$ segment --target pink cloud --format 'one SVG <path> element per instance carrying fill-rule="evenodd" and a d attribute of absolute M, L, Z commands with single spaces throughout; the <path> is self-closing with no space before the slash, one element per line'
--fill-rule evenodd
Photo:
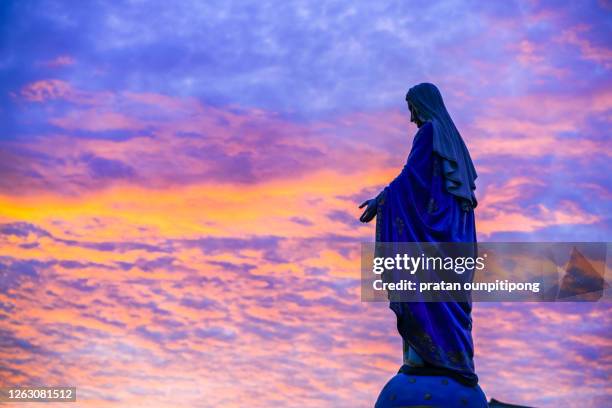
<path fill-rule="evenodd" d="M 16 95 L 26 101 L 42 103 L 58 100 L 64 100 L 75 104 L 86 105 L 107 105 L 111 103 L 112 93 L 104 91 L 100 92 L 86 91 L 76 88 L 68 82 L 57 79 L 44 79 L 25 85 Z"/>
<path fill-rule="evenodd" d="M 44 61 L 40 64 L 53 68 L 74 65 L 76 60 L 72 57 L 68 55 L 60 55 L 55 58 L 50 60 Z"/>
<path fill-rule="evenodd" d="M 81 111 L 73 111 L 65 116 L 57 118 L 52 118 L 48 121 L 55 125 L 68 130 L 104 131 L 113 130 L 138 130 L 143 128 L 144 126 L 140 121 L 122 113 L 114 112 L 102 112 L 98 110 L 90 109 Z"/>
<path fill-rule="evenodd" d="M 68 96 L 73 94 L 73 89 L 71 85 L 65 81 L 54 79 L 47 80 L 41 80 L 27 85 L 21 90 L 20 94 L 25 100 L 35 102 L 42 102 L 49 100 L 65 98 Z"/>
<path fill-rule="evenodd" d="M 522 66 L 523 70 L 532 72 L 541 77 L 540 82 L 553 76 L 558 80 L 562 80 L 570 76 L 571 72 L 570 68 L 562 68 L 552 65 L 550 57 L 546 53 L 549 49 L 546 45 L 523 39 L 518 44 L 509 46 L 511 51 L 513 50 L 517 52 L 517 59 Z"/>
<path fill-rule="evenodd" d="M 591 27 L 585 24 L 581 24 L 562 31 L 557 40 L 561 43 L 577 46 L 580 51 L 582 58 L 588 60 L 593 61 L 608 69 L 612 68 L 612 50 L 608 47 L 599 46 L 595 45 L 581 35 L 590 31 Z"/>

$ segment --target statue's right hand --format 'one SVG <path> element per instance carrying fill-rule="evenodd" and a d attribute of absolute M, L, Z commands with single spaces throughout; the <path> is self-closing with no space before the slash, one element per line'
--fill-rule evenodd
<path fill-rule="evenodd" d="M 377 211 L 377 200 L 375 199 L 371 199 L 363 202 L 359 207 L 360 209 L 366 206 L 367 206 L 363 213 L 360 217 L 360 221 L 363 223 L 367 223 L 371 221 L 376 215 Z"/>

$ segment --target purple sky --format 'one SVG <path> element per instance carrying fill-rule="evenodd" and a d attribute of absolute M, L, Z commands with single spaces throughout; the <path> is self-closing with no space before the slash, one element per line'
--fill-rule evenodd
<path fill-rule="evenodd" d="M 426 80 L 437 84 L 478 168 L 477 228 L 480 241 L 610 241 L 612 86 L 612 5 L 609 1 L 589 2 L 266 2 L 250 2 L 4 2 L 0 12 L 0 384 L 76 385 L 81 406 L 214 407 L 252 406 L 323 407 L 371 406 L 383 384 L 400 366 L 400 345 L 392 314 L 383 304 L 363 304 L 359 296 L 359 242 L 373 239 L 373 225 L 360 225 L 356 206 L 390 181 L 405 163 L 414 130 L 403 97 L 410 86 Z M 542 407 L 602 407 L 612 396 L 612 324 L 609 302 L 589 304 L 476 304 L 474 313 L 477 370 L 486 396 Z"/>

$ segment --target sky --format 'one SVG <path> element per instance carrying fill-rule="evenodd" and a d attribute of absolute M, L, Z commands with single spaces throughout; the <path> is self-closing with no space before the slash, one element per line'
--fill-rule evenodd
<path fill-rule="evenodd" d="M 610 241 L 612 86 L 612 2 L 508 1 L 289 2 L 263 1 L 114 1 L 4 1 L 0 6 L 0 385 L 76 385 L 79 407 L 369 407 L 402 362 L 393 314 L 385 304 L 359 301 L 359 243 L 373 240 L 373 224 L 360 225 L 358 204 L 374 195 L 398 174 L 406 160 L 415 131 L 404 100 L 407 88 L 424 81 L 436 83 L 471 153 L 478 173 L 476 221 L 479 241 Z M 477 373 L 486 396 L 539 407 L 601 407 L 612 398 L 612 307 L 609 302 L 589 303 L 476 303 L 473 310 Z"/>

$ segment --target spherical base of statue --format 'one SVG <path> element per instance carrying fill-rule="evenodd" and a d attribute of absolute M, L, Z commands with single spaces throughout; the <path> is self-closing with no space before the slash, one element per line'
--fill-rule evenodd
<path fill-rule="evenodd" d="M 453 408 L 487 408 L 488 406 L 484 393 L 478 385 L 472 387 L 464 385 L 451 378 L 444 376 L 429 376 L 409 375 L 402 373 L 398 373 L 384 386 L 375 404 L 375 408 L 409 407 L 414 408 L 432 408 L 436 407 Z"/>

